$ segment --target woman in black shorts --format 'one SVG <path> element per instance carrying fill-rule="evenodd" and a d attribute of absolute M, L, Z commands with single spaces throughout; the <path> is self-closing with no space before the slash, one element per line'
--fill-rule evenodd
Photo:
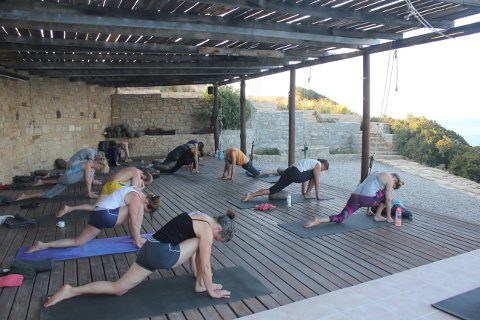
<path fill-rule="evenodd" d="M 235 231 L 234 218 L 236 213 L 232 210 L 228 210 L 226 215 L 219 216 L 214 218 L 200 212 L 182 213 L 171 220 L 151 237 L 140 250 L 137 260 L 121 278 L 115 282 L 107 281 L 99 281 L 77 287 L 66 285 L 62 286 L 43 306 L 48 307 L 66 299 L 86 294 L 99 294 L 122 295 L 140 283 L 156 269 L 167 269 L 182 265 L 189 257 L 192 268 L 192 272 L 196 279 L 194 291 L 199 292 L 207 291 L 211 298 L 230 298 L 230 292 L 222 289 L 222 285 L 212 283 L 212 276 L 210 260 L 213 240 L 227 242 L 233 238 Z M 198 259 L 195 258 L 198 252 Z"/>
<path fill-rule="evenodd" d="M 278 182 L 268 189 L 261 189 L 253 193 L 247 193 L 242 199 L 243 203 L 255 197 L 265 195 L 278 193 L 292 183 L 302 183 L 302 193 L 307 200 L 314 197 L 310 195 L 311 190 L 315 187 L 316 197 L 317 200 L 321 200 L 320 193 L 320 171 L 328 170 L 329 166 L 328 160 L 323 159 L 305 159 L 298 161 L 283 172 Z M 306 191 L 305 188 L 305 182 L 309 182 Z"/>
<path fill-rule="evenodd" d="M 194 173 L 199 173 L 198 167 L 199 157 L 204 157 L 204 146 L 203 142 L 196 142 L 194 143 L 189 143 L 181 145 L 172 150 L 167 156 L 165 160 L 159 165 L 153 166 L 157 169 L 162 173 L 173 173 L 179 170 L 182 166 L 186 165 L 190 165 L 190 171 Z"/>

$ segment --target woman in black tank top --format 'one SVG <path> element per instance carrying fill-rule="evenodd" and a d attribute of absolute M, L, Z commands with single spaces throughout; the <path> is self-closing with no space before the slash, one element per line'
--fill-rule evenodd
<path fill-rule="evenodd" d="M 66 285 L 62 286 L 43 306 L 49 307 L 63 300 L 86 294 L 99 294 L 122 295 L 140 283 L 152 273 L 157 267 L 166 268 L 172 268 L 184 263 L 187 259 L 191 259 L 192 272 L 196 279 L 194 291 L 199 292 L 207 291 L 211 298 L 230 298 L 230 292 L 222 289 L 222 285 L 212 283 L 212 275 L 210 261 L 213 240 L 227 242 L 233 238 L 235 231 L 234 220 L 236 213 L 232 210 L 228 210 L 226 215 L 219 216 L 214 218 L 200 212 L 182 213 L 171 220 L 151 237 L 140 250 L 137 260 L 121 278 L 115 282 L 105 281 L 99 281 L 77 287 Z"/>

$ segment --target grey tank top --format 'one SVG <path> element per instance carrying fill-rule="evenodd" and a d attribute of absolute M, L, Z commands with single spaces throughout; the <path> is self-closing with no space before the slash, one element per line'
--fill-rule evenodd
<path fill-rule="evenodd" d="M 381 173 L 382 174 L 386 172 L 378 172 L 372 174 L 363 181 L 357 188 L 353 193 L 353 194 L 370 197 L 374 197 L 378 191 L 385 189 L 385 186 L 380 177 Z"/>

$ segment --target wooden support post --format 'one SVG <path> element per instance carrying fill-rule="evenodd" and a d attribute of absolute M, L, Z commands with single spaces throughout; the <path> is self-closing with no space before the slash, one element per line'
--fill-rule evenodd
<path fill-rule="evenodd" d="M 245 80 L 241 80 L 240 93 L 240 119 L 241 123 L 240 136 L 240 140 L 241 144 L 240 149 L 244 154 L 247 154 L 246 149 L 246 103 L 245 88 L 245 84 L 246 86 Z"/>
<path fill-rule="evenodd" d="M 212 121 L 214 133 L 214 140 L 215 154 L 219 147 L 219 143 L 220 133 L 218 117 L 219 107 L 219 102 L 218 87 L 214 85 L 213 90 L 213 96 L 214 94 L 213 100 Z"/>
<path fill-rule="evenodd" d="M 295 72 L 296 72 L 295 68 L 290 68 L 290 79 L 289 102 L 289 145 L 288 164 L 290 167 L 295 161 L 295 80 L 296 80 L 295 76 Z"/>
<path fill-rule="evenodd" d="M 368 177 L 369 158 L 369 154 L 370 118 L 370 58 L 369 53 L 364 52 L 363 57 L 363 110 L 362 133 L 362 148 L 361 171 L 361 177 L 360 182 L 364 181 Z"/>

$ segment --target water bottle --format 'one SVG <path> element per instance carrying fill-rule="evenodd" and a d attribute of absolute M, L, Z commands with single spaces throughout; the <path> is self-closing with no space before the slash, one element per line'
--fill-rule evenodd
<path fill-rule="evenodd" d="M 402 224 L 402 208 L 400 207 L 399 206 L 396 210 L 395 215 L 395 226 L 396 226 L 400 227 Z"/>
<path fill-rule="evenodd" d="M 287 202 L 287 207 L 291 207 L 291 196 L 289 193 L 287 196 L 287 200 L 286 198 Z"/>

